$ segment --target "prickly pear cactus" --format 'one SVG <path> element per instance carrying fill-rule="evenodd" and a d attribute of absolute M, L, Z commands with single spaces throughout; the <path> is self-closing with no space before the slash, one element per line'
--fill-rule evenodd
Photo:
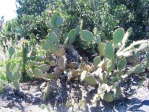
<path fill-rule="evenodd" d="M 123 28 L 119 28 L 115 30 L 113 34 L 113 40 L 115 45 L 116 45 L 121 42 L 124 36 L 124 29 Z"/>
<path fill-rule="evenodd" d="M 81 31 L 81 36 L 85 41 L 90 42 L 94 40 L 94 36 L 93 35 L 90 31 L 84 30 Z"/>
<path fill-rule="evenodd" d="M 111 42 L 107 42 L 105 48 L 105 56 L 109 59 L 113 59 L 114 57 L 114 50 Z"/>

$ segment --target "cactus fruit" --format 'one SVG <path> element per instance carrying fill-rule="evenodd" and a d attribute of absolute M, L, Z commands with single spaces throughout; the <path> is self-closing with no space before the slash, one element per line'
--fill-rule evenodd
<path fill-rule="evenodd" d="M 127 59 L 121 59 L 118 63 L 118 68 L 120 71 L 124 69 L 125 69 L 127 61 L 125 60 Z"/>
<path fill-rule="evenodd" d="M 93 35 L 91 32 L 86 30 L 82 30 L 81 33 L 81 37 L 88 42 L 90 42 L 94 40 L 94 36 Z"/>
<path fill-rule="evenodd" d="M 121 42 L 124 36 L 124 29 L 122 28 L 118 28 L 118 29 L 114 31 L 113 36 L 113 40 L 115 45 L 116 45 L 120 42 Z"/>
<path fill-rule="evenodd" d="M 111 43 L 112 42 L 107 42 L 105 48 L 105 56 L 109 59 L 113 59 L 114 57 L 114 52 L 113 47 Z"/>

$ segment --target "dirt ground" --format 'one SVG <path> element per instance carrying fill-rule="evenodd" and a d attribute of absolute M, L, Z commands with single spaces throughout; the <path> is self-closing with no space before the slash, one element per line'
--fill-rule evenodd
<path fill-rule="evenodd" d="M 50 94 L 50 95 L 46 101 L 42 100 L 43 93 L 44 87 L 45 89 L 46 83 L 42 80 L 40 81 L 32 81 L 25 83 L 21 83 L 21 86 L 22 90 L 17 90 L 10 85 L 7 85 L 4 90 L 0 95 L 0 112 L 149 112 L 149 94 L 148 81 L 147 81 L 137 90 L 136 94 L 135 94 L 127 99 L 123 99 L 115 101 L 111 103 L 102 102 L 98 102 L 95 104 L 91 103 L 89 99 L 91 99 L 94 95 L 96 93 L 97 89 L 96 87 L 89 87 L 83 84 L 79 85 L 77 81 L 75 81 L 71 83 L 64 80 L 54 87 L 53 88 L 54 93 Z M 49 108 L 42 109 L 44 103 Z M 73 103 L 73 105 L 70 104 Z M 80 100 L 83 99 L 85 100 Z M 70 102 L 72 103 L 67 103 Z M 80 103 L 83 102 L 85 103 Z"/>

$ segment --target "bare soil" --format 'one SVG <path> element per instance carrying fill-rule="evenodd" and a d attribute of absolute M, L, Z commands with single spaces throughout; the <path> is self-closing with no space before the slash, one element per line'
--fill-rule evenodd
<path fill-rule="evenodd" d="M 31 81 L 24 83 L 20 84 L 22 89 L 21 90 L 17 90 L 10 85 L 6 85 L 5 89 L 4 90 L 0 95 L 0 112 L 48 112 L 47 110 L 42 110 L 41 105 L 44 104 L 48 106 L 49 112 L 145 112 L 149 112 L 149 95 L 148 80 L 138 89 L 134 95 L 129 97 L 114 101 L 112 103 L 108 103 L 103 101 L 102 102 L 98 102 L 95 104 L 91 103 L 89 99 L 91 99 L 97 91 L 96 87 L 87 86 L 84 84 L 78 84 L 78 81 L 74 81 L 68 82 L 65 80 L 60 80 L 56 83 L 59 85 L 55 85 L 55 90 L 53 87 L 53 91 L 45 102 L 44 100 L 43 102 L 42 98 L 45 86 L 46 86 L 46 82 L 42 80 L 38 80 L 40 81 Z M 85 100 L 80 100 L 83 99 Z M 80 103 L 83 102 L 85 103 Z"/>

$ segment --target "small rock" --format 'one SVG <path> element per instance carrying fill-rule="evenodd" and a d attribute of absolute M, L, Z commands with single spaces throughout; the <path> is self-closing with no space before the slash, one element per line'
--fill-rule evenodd
<path fill-rule="evenodd" d="M 36 92 L 32 95 L 35 97 L 43 95 L 42 94 L 42 92 L 38 91 L 39 92 Z"/>
<path fill-rule="evenodd" d="M 32 100 L 32 103 L 37 103 L 41 101 L 41 98 L 36 96 L 36 98 L 35 96 Z"/>
<path fill-rule="evenodd" d="M 12 108 L 16 105 L 15 104 L 14 102 L 9 102 L 11 103 L 8 103 L 7 107 Z"/>
<path fill-rule="evenodd" d="M 12 100 L 14 98 L 11 96 L 7 96 L 7 100 Z"/>
<path fill-rule="evenodd" d="M 42 83 L 40 86 L 40 90 L 43 90 L 46 85 L 46 82 Z"/>

